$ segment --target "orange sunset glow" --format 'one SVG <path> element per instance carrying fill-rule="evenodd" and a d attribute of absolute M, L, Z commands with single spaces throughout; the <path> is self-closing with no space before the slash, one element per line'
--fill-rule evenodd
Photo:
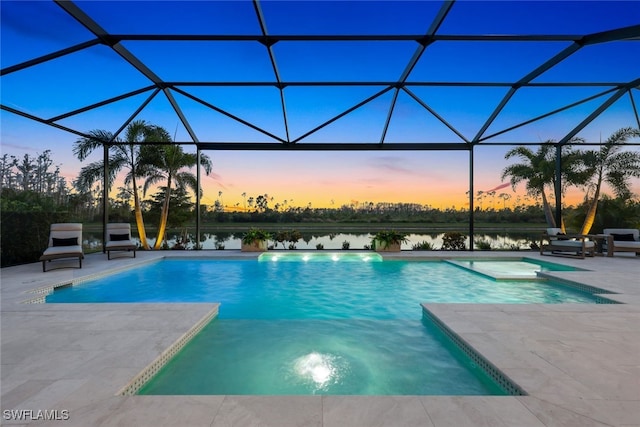
<path fill-rule="evenodd" d="M 268 194 L 271 208 L 278 204 L 281 210 L 289 207 L 337 208 L 344 205 L 358 206 L 364 203 L 415 203 L 439 209 L 468 209 L 469 164 L 467 152 L 426 152 L 364 153 L 344 152 L 336 153 L 314 152 L 293 153 L 289 152 L 267 153 L 253 153 L 248 158 L 245 152 L 222 152 L 218 153 L 207 153 L 213 161 L 213 173 L 209 176 L 203 175 L 202 181 L 204 193 L 201 204 L 212 205 L 218 200 L 225 205 L 225 210 L 242 210 L 249 207 L 247 200 L 251 197 Z M 496 190 L 494 196 L 487 196 L 482 201 L 474 200 L 475 207 L 485 209 L 499 209 L 520 204 L 532 204 L 540 201 L 526 197 L 524 185 L 520 184 L 514 192 L 510 185 Z M 474 193 L 488 192 L 510 182 L 501 180 L 502 169 L 508 164 L 501 155 L 495 154 L 495 163 L 475 165 L 475 180 Z M 565 205 L 577 205 L 584 199 L 584 189 L 570 188 L 565 195 Z M 258 163 L 247 166 L 247 159 L 260 158 Z M 638 180 L 634 184 L 634 192 L 640 192 L 640 186 Z M 498 196 L 504 193 L 512 197 L 502 201 Z"/>

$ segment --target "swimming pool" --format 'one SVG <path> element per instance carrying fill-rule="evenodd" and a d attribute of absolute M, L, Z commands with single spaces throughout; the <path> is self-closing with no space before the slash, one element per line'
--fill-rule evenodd
<path fill-rule="evenodd" d="M 440 261 L 383 261 L 379 258 L 361 258 L 358 253 L 350 256 L 327 254 L 313 258 L 313 262 L 304 262 L 304 253 L 293 256 L 271 255 L 261 260 L 208 260 L 167 259 L 78 284 L 57 289 L 46 297 L 46 303 L 201 302 L 221 302 L 220 318 L 339 318 L 352 317 L 352 307 L 356 306 L 358 318 L 419 318 L 418 304 L 424 302 L 445 303 L 595 303 L 599 300 L 591 294 L 550 281 L 524 280 L 494 280 Z"/>
<path fill-rule="evenodd" d="M 208 324 L 140 390 L 139 394 L 260 394 L 453 395 L 505 395 L 505 391 L 447 337 L 437 325 L 422 316 L 421 302 L 518 303 L 595 303 L 596 299 L 590 294 L 548 282 L 515 280 L 496 281 L 439 261 L 388 261 L 354 254 L 349 257 L 327 253 L 318 258 L 303 260 L 305 254 L 273 258 L 271 254 L 261 260 L 202 260 L 168 259 L 55 291 L 46 297 L 46 302 L 221 302 L 219 317 Z"/>

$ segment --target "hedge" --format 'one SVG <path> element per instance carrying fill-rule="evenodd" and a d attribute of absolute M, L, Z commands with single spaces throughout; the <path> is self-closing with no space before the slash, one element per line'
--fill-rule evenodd
<path fill-rule="evenodd" d="M 1 241 L 0 250 L 0 266 L 4 267 L 34 262 L 37 262 L 42 253 L 47 246 L 50 228 L 51 223 L 67 222 L 68 214 L 63 212 L 9 212 L 3 211 L 0 223 L 0 237 Z"/>

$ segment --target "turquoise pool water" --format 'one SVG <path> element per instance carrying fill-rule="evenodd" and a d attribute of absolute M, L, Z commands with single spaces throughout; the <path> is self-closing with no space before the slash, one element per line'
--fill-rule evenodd
<path fill-rule="evenodd" d="M 328 254 L 324 262 L 303 262 L 224 260 L 194 260 L 168 259 L 80 284 L 59 289 L 46 297 L 47 303 L 103 302 L 221 302 L 220 318 L 243 318 L 278 319 L 317 318 L 321 319 L 350 318 L 357 312 L 357 318 L 420 318 L 419 304 L 423 302 L 468 303 L 595 303 L 596 299 L 590 294 L 546 281 L 506 280 L 496 281 L 440 261 L 384 261 L 351 259 L 351 262 L 333 261 Z"/>
<path fill-rule="evenodd" d="M 137 393 L 145 395 L 247 395 L 503 395 L 507 393 L 446 338 L 438 328 L 426 319 L 393 319 L 377 320 L 356 318 L 327 320 L 311 319 L 264 320 L 260 319 L 216 319 L 209 324 L 172 359 Z"/>
<path fill-rule="evenodd" d="M 420 302 L 520 303 L 596 303 L 592 295 L 546 282 L 515 280 L 496 281 L 443 262 L 382 261 L 378 258 L 335 257 L 331 254 L 304 261 L 301 254 L 296 261 L 290 258 L 264 258 L 260 261 L 222 260 L 165 260 L 59 290 L 46 297 L 48 303 L 79 302 L 221 302 L 220 314 L 195 337 L 153 378 L 140 390 L 139 394 L 260 394 L 279 395 L 302 394 L 409 395 L 502 395 L 506 393 L 443 334 L 441 330 L 422 315 Z"/>

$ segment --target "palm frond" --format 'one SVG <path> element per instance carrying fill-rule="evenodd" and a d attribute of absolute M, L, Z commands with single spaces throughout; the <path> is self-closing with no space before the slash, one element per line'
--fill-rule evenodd
<path fill-rule="evenodd" d="M 146 195 L 147 192 L 150 187 L 167 178 L 162 174 L 151 174 L 153 175 L 148 175 L 143 185 L 143 195 Z"/>
<path fill-rule="evenodd" d="M 77 188 L 83 191 L 87 191 L 97 182 L 103 180 L 104 165 L 103 161 L 96 161 L 85 166 L 81 169 L 76 181 Z M 108 187 L 109 189 L 115 180 L 118 171 L 110 167 L 109 172 Z"/>
<path fill-rule="evenodd" d="M 144 135 L 145 136 L 146 129 L 149 125 L 146 121 L 142 120 L 135 120 L 130 123 L 125 130 L 125 134 L 124 138 L 126 142 L 133 143 L 138 143 L 145 141 Z"/>
<path fill-rule="evenodd" d="M 185 189 L 187 188 L 196 193 L 198 188 L 197 183 L 197 178 L 193 173 L 184 171 L 177 173 L 175 177 L 177 188 Z"/>
<path fill-rule="evenodd" d="M 210 158 L 210 157 L 205 154 L 201 153 L 200 156 L 200 164 L 204 169 L 206 174 L 209 175 L 211 172 L 213 168 L 213 164 Z"/>
<path fill-rule="evenodd" d="M 95 149 L 100 148 L 106 143 L 112 141 L 113 137 L 113 133 L 103 130 L 93 130 L 88 133 L 90 137 L 86 138 L 84 137 L 77 139 L 73 146 L 73 153 L 80 161 L 84 161 Z"/>

